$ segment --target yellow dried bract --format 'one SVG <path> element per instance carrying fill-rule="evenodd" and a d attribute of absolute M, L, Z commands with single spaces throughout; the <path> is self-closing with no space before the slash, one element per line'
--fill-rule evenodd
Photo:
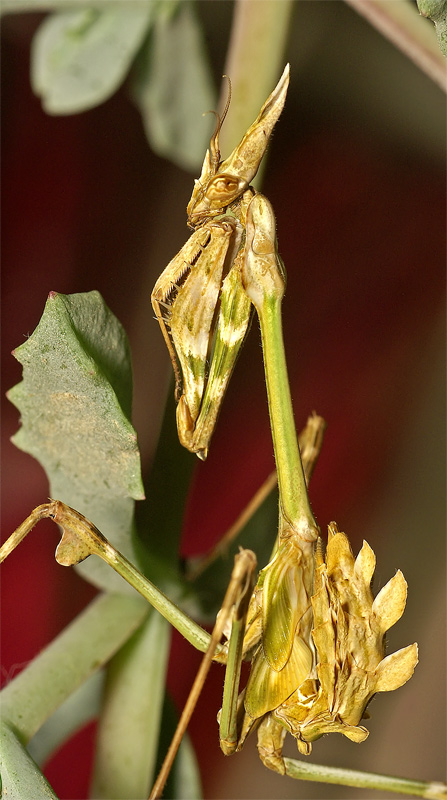
<path fill-rule="evenodd" d="M 356 743 L 362 741 L 368 736 L 368 730 L 359 724 L 369 700 L 376 692 L 393 690 L 403 685 L 411 676 L 417 663 L 417 645 L 413 644 L 385 657 L 384 634 L 401 616 L 406 605 L 407 583 L 399 570 L 374 599 L 370 585 L 375 566 L 375 554 L 365 541 L 355 560 L 346 535 L 338 530 L 334 522 L 329 525 L 327 550 L 324 558 L 322 544 L 318 543 L 316 557 L 315 588 L 312 600 L 314 623 L 312 634 L 317 653 L 317 665 L 309 677 L 273 714 L 274 718 L 296 737 L 299 751 L 306 754 L 311 751 L 311 743 L 325 733 L 340 732 Z"/>

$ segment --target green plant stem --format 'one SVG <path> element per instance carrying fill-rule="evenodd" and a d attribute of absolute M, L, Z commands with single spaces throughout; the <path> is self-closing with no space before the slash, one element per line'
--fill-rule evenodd
<path fill-rule="evenodd" d="M 424 782 L 378 774 L 325 766 L 285 758 L 286 775 L 296 779 L 351 786 L 359 788 L 370 788 L 378 790 L 417 796 L 434 800 L 445 800 L 447 788 L 444 783 Z"/>
<path fill-rule="evenodd" d="M 240 140 L 256 117 L 265 100 L 275 85 L 285 65 L 284 54 L 292 11 L 294 6 L 293 0 L 236 0 L 231 35 L 225 66 L 225 74 L 231 78 L 232 91 L 231 110 L 220 133 L 220 142 L 222 153 L 228 155 Z M 225 80 L 222 85 L 222 94 L 219 105 L 221 111 L 225 106 L 228 95 L 228 84 Z"/>
<path fill-rule="evenodd" d="M 435 30 L 422 19 L 415 5 L 405 0 L 345 0 L 355 11 L 363 16 L 422 70 L 445 92 L 447 91 L 446 68 L 445 60 L 438 46 Z"/>
<path fill-rule="evenodd" d="M 78 688 L 92 673 L 108 661 L 143 621 L 148 612 L 147 605 L 137 597 L 107 594 L 99 596 L 44 650 L 12 681 L 1 691 L 2 719 L 17 731 L 25 745 L 43 724 L 74 690 Z"/>

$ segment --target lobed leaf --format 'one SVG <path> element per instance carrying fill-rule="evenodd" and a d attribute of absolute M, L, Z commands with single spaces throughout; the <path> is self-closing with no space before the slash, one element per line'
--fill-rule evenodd
<path fill-rule="evenodd" d="M 144 498 L 136 434 L 129 420 L 132 394 L 132 380 L 129 348 L 124 330 L 97 292 L 66 296 L 51 292 L 41 321 L 29 339 L 13 352 L 23 366 L 23 380 L 7 394 L 21 413 L 21 427 L 12 440 L 17 446 L 37 458 L 48 475 L 51 495 L 78 510 L 94 523 L 129 560 L 135 562 L 136 558 L 131 541 L 134 500 Z M 98 559 L 87 559 L 78 569 L 89 580 L 101 588 L 122 592 L 129 591 L 122 579 Z"/>

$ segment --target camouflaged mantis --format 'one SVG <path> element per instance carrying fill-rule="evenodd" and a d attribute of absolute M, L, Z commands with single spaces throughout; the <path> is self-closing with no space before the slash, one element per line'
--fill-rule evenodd
<path fill-rule="evenodd" d="M 270 135 L 284 105 L 289 79 L 289 70 L 287 66 L 276 88 L 267 100 L 256 119 L 230 157 L 221 162 L 219 147 L 219 132 L 223 119 L 219 121 L 204 160 L 200 178 L 196 181 L 192 196 L 187 208 L 188 224 L 195 230 L 189 240 L 163 271 L 152 292 L 152 304 L 166 342 L 175 373 L 178 433 L 181 444 L 205 460 L 221 402 L 250 320 L 251 303 L 243 289 L 241 273 L 246 255 L 246 218 L 252 201 L 256 194 L 250 183 L 256 174 L 266 149 Z"/>

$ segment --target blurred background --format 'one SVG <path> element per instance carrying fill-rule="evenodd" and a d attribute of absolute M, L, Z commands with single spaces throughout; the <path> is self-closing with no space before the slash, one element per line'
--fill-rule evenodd
<path fill-rule="evenodd" d="M 295 2 L 285 58 L 291 65 L 291 84 L 285 109 L 272 139 L 262 188 L 273 204 L 277 219 L 279 249 L 289 274 L 284 309 L 285 341 L 298 428 L 314 409 L 328 421 L 325 443 L 311 486 L 311 502 L 322 531 L 333 518 L 349 536 L 355 553 L 365 538 L 377 553 L 376 591 L 400 568 L 409 583 L 407 611 L 389 635 L 389 652 L 417 640 L 421 659 L 412 680 L 397 692 L 378 696 L 370 706 L 369 737 L 361 746 L 335 735 L 318 741 L 310 758 L 321 763 L 430 780 L 445 778 L 445 94 L 343 1 Z M 9 354 L 37 327 L 49 290 L 67 293 L 98 289 L 129 334 L 134 368 L 134 417 L 145 470 L 149 470 L 172 373 L 168 355 L 150 306 L 150 293 L 157 276 L 188 238 L 185 211 L 195 177 L 150 151 L 139 114 L 123 88 L 101 106 L 81 115 L 48 117 L 29 87 L 30 43 L 43 15 L 19 13 L 2 18 L 3 270 L 2 315 L 2 538 L 6 537 L 49 492 L 41 466 L 9 442 L 18 425 L 18 413 L 3 394 L 20 379 L 20 366 Z M 274 466 L 257 323 L 253 324 L 233 377 L 206 464 L 197 463 L 185 517 L 182 555 L 197 555 L 219 539 Z M 82 609 L 95 593 L 92 587 L 54 561 L 55 530 L 43 523 L 2 568 L 2 679 L 9 680 Z M 205 798 L 369 798 L 378 793 L 294 781 L 268 772 L 259 761 L 253 736 L 241 753 L 228 760 L 220 753 L 216 720 L 224 672 L 215 666 L 189 728 L 202 765 Z M 86 797 L 95 726 L 89 726 L 51 760 L 45 772 L 61 799 Z M 216 91 L 225 66 L 234 6 L 229 0 L 196 3 Z M 181 709 L 201 657 L 174 633 L 168 686 Z M 290 738 L 285 753 L 294 757 L 297 746 Z"/>

